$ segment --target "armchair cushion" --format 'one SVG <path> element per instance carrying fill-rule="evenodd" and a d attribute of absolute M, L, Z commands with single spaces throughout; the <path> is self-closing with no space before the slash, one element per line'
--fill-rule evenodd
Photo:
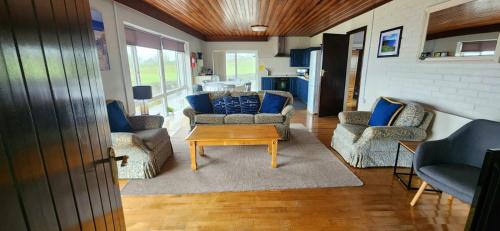
<path fill-rule="evenodd" d="M 474 195 L 475 190 L 479 177 L 481 169 L 476 167 L 462 164 L 439 164 L 437 165 L 432 165 L 421 167 L 418 171 L 420 172 L 419 176 L 424 180 L 433 186 L 452 195 L 465 202 L 471 203 Z"/>
<path fill-rule="evenodd" d="M 163 116 L 159 115 L 141 115 L 137 116 L 132 116 L 128 117 L 131 126 L 134 131 L 139 131 L 143 130 L 161 128 L 163 125 L 164 120 Z"/>
<path fill-rule="evenodd" d="M 424 117 L 425 112 L 423 106 L 419 104 L 413 103 L 407 103 L 398 115 L 393 124 L 393 126 L 414 127 L 416 127 L 420 125 Z"/>
<path fill-rule="evenodd" d="M 371 115 L 370 119 L 368 123 L 371 126 L 390 126 L 394 121 L 399 112 L 403 109 L 404 105 L 401 103 L 394 101 L 392 101 L 386 98 L 382 97 L 378 102 L 376 105 L 374 110 Z"/>
<path fill-rule="evenodd" d="M 169 139 L 169 135 L 167 129 L 165 128 L 160 128 L 156 129 L 151 129 L 138 132 L 134 133 L 132 137 L 134 144 L 141 146 L 143 145 L 144 146 L 150 150 L 154 150 L 159 144 Z"/>
<path fill-rule="evenodd" d="M 205 93 L 204 94 L 192 95 L 186 96 L 186 98 L 191 107 L 198 113 L 202 114 L 205 113 L 205 114 L 214 112 L 213 111 L 212 106 L 210 99 L 209 94 Z"/>
<path fill-rule="evenodd" d="M 420 141 L 426 138 L 426 131 L 422 129 L 418 128 L 406 127 L 394 127 L 378 126 L 373 127 L 369 127 L 364 130 L 362 137 L 367 140 L 370 139 L 384 139 L 403 140 L 416 141 Z"/>
<path fill-rule="evenodd" d="M 107 110 L 109 121 L 110 128 L 111 132 L 129 132 L 133 129 L 132 128 L 125 114 L 125 113 L 117 101 L 111 101 L 113 102 L 107 104 Z"/>
<path fill-rule="evenodd" d="M 365 111 L 347 111 L 343 112 L 339 112 L 339 119 L 341 124 L 345 124 L 364 125 L 368 125 L 368 121 L 370 120 L 371 112 Z"/>
<path fill-rule="evenodd" d="M 366 125 L 346 124 L 338 124 L 336 129 L 335 130 L 336 135 L 342 136 L 345 140 L 345 141 L 349 141 L 351 144 L 355 142 L 360 138 L 364 131 L 368 126 Z"/>

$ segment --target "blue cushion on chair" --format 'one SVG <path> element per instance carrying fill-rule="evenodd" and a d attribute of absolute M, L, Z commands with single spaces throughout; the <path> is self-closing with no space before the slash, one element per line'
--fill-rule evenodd
<path fill-rule="evenodd" d="M 260 105 L 259 96 L 257 95 L 251 95 L 247 96 L 240 96 L 239 101 L 240 101 L 241 109 L 241 113 L 246 114 L 256 114 L 259 110 Z"/>
<path fill-rule="evenodd" d="M 124 112 L 116 100 L 112 102 L 107 104 L 107 110 L 110 127 L 111 132 L 128 132 L 132 131 L 132 129 L 128 120 Z"/>
<path fill-rule="evenodd" d="M 392 124 L 399 112 L 403 109 L 404 105 L 402 103 L 389 100 L 389 99 L 382 97 L 379 101 L 375 107 L 375 108 L 371 115 L 368 125 L 371 126 L 388 126 L 392 125 Z"/>
<path fill-rule="evenodd" d="M 263 99 L 261 107 L 259 111 L 261 113 L 281 113 L 282 110 L 286 103 L 288 99 L 287 97 L 274 94 L 273 94 L 266 92 Z"/>
<path fill-rule="evenodd" d="M 221 98 L 217 98 L 213 100 L 212 101 L 213 109 L 213 113 L 218 114 L 226 114 L 226 110 L 225 103 L 223 97 L 219 97 Z"/>
<path fill-rule="evenodd" d="M 223 97 L 226 109 L 226 114 L 236 114 L 241 113 L 241 109 L 240 104 L 239 97 L 226 96 L 224 97 Z"/>
<path fill-rule="evenodd" d="M 201 114 L 208 114 L 213 113 L 212 104 L 209 97 L 208 92 L 204 94 L 192 95 L 186 96 L 186 98 L 188 102 L 195 112 Z"/>

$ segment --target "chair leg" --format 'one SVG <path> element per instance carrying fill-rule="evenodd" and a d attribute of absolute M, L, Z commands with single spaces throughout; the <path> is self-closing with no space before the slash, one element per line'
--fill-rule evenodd
<path fill-rule="evenodd" d="M 411 202 L 410 205 L 413 206 L 416 204 L 419 199 L 421 195 L 425 190 L 426 186 L 427 188 L 428 183 L 424 181 L 423 181 L 421 185 Z"/>

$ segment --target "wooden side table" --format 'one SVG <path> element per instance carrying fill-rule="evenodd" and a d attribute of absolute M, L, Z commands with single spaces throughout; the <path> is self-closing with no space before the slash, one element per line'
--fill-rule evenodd
<path fill-rule="evenodd" d="M 418 147 L 421 143 L 424 143 L 421 141 L 408 141 L 400 140 L 398 143 L 397 153 L 396 155 L 394 167 L 393 171 L 393 175 L 397 177 L 399 181 L 400 182 L 405 186 L 407 190 L 415 190 L 419 188 L 415 187 L 412 187 L 412 181 L 414 175 L 415 177 L 413 162 L 413 160 L 411 164 L 410 171 L 408 172 L 397 172 L 398 165 L 398 161 L 401 147 L 402 146 L 414 155 Z M 408 176 L 408 180 L 406 183 L 405 180 L 400 176 Z M 426 191 L 437 191 L 439 190 L 431 189 L 426 189 Z"/>

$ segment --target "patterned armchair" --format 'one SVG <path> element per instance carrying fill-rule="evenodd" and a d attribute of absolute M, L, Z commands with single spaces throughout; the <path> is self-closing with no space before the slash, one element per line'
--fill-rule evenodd
<path fill-rule="evenodd" d="M 427 135 L 426 131 L 433 117 L 433 112 L 425 111 L 423 107 L 416 103 L 408 102 L 398 116 L 392 126 L 367 126 L 372 112 L 364 111 L 348 111 L 339 113 L 339 118 L 340 122 L 334 132 L 332 139 L 331 146 L 352 166 L 361 168 L 376 167 L 393 166 L 397 150 L 397 145 L 399 140 L 419 141 L 426 139 Z M 407 167 L 411 166 L 413 155 L 407 151 L 401 148 L 399 160 L 399 165 Z"/>
<path fill-rule="evenodd" d="M 137 116 L 127 116 L 133 131 L 132 133 L 124 132 L 115 132 L 111 133 L 113 147 L 117 156 L 128 155 L 129 157 L 127 166 L 118 168 L 118 174 L 119 178 L 152 178 L 157 175 L 165 162 L 169 157 L 173 155 L 173 151 L 168 132 L 166 128 L 162 128 L 164 118 L 159 115 L 141 115 Z M 122 102 L 117 101 L 125 113 Z M 107 103 L 113 102 L 109 100 Z"/>

